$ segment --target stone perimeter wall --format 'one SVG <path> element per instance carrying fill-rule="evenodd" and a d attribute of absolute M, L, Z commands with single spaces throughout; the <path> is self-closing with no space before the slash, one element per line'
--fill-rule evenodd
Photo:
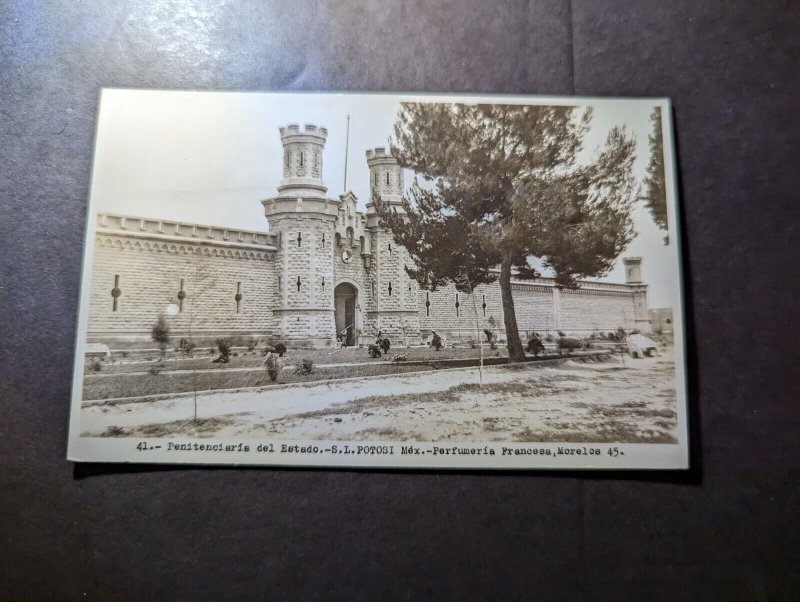
<path fill-rule="evenodd" d="M 103 234 L 95 236 L 92 272 L 86 275 L 89 294 L 88 341 L 116 345 L 153 347 L 150 330 L 160 314 L 179 309 L 175 315 L 168 316 L 174 343 L 178 344 L 181 337 L 188 337 L 190 327 L 195 344 L 212 344 L 215 337 L 226 336 L 244 344 L 248 338 L 270 335 L 276 330 L 272 309 L 277 302 L 274 254 L 268 252 L 243 249 L 233 249 L 206 243 L 175 243 Z M 116 281 L 120 294 L 115 312 L 112 292 Z M 182 279 L 185 296 L 182 303 L 178 298 Z M 241 295 L 237 312 L 236 291 Z"/>
<path fill-rule="evenodd" d="M 476 330 L 492 329 L 499 341 L 505 339 L 502 305 L 498 283 L 477 286 L 474 298 L 450 285 L 434 291 L 424 291 L 404 273 L 402 266 L 409 260 L 404 248 L 394 246 L 389 254 L 389 233 L 375 239 L 376 262 L 369 274 L 364 268 L 359 246 L 354 245 L 352 263 L 342 264 L 338 254 L 348 244 L 336 245 L 332 228 L 323 222 L 288 219 L 273 248 L 241 248 L 207 240 L 165 241 L 142 234 L 105 232 L 96 234 L 92 271 L 89 275 L 89 342 L 105 342 L 113 346 L 152 346 L 150 330 L 159 315 L 181 305 L 178 296 L 183 281 L 184 298 L 181 311 L 169 317 L 175 344 L 191 330 L 195 344 L 211 344 L 219 336 L 231 337 L 239 345 L 251 338 L 273 337 L 312 340 L 322 332 L 333 334 L 333 295 L 336 282 L 352 281 L 359 289 L 359 325 L 363 334 L 362 342 L 371 341 L 379 328 L 396 341 L 411 334 L 414 343 L 427 340 L 435 329 L 449 340 L 476 340 Z M 646 330 L 646 286 L 588 283 L 579 290 L 559 290 L 545 280 L 534 283 L 514 283 L 512 287 L 519 330 L 524 338 L 534 331 L 545 334 L 560 330 L 572 336 L 584 336 L 596 331 L 610 332 L 619 328 Z M 114 312 L 112 292 L 116 276 L 121 293 Z M 297 247 L 297 233 L 302 232 L 302 244 Z M 388 294 L 388 282 L 393 282 L 392 295 Z M 236 292 L 242 296 L 237 309 Z M 301 290 L 295 285 L 300 276 Z M 282 305 L 290 311 L 278 311 Z"/>
<path fill-rule="evenodd" d="M 559 330 L 570 336 L 587 336 L 597 331 L 614 332 L 618 328 L 648 330 L 641 320 L 637 321 L 637 303 L 645 308 L 645 294 L 642 287 L 611 286 L 607 288 L 583 288 L 575 290 L 558 289 L 550 284 L 511 283 L 518 327 L 523 339 L 535 332 L 543 335 L 556 334 Z M 476 286 L 474 304 L 472 295 L 458 292 L 452 284 L 433 291 L 418 291 L 418 304 L 423 340 L 435 331 L 451 340 L 472 340 L 477 338 L 476 330 L 491 329 L 499 340 L 506 339 L 500 289 L 498 282 Z"/>

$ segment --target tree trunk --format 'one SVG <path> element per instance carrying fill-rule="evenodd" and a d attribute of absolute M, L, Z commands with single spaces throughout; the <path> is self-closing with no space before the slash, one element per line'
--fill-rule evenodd
<path fill-rule="evenodd" d="M 519 336 L 511 287 L 511 254 L 504 251 L 499 280 L 507 341 L 509 356 L 511 362 L 524 361 L 525 357 L 524 349 Z"/>

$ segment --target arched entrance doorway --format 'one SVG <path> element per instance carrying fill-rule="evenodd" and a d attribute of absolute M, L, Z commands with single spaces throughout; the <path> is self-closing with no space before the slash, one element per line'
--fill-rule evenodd
<path fill-rule="evenodd" d="M 352 346 L 356 344 L 356 335 L 355 337 L 356 323 L 357 290 L 351 283 L 343 282 L 336 286 L 334 290 L 334 301 L 336 332 L 337 340 L 342 342 L 345 346 Z"/>

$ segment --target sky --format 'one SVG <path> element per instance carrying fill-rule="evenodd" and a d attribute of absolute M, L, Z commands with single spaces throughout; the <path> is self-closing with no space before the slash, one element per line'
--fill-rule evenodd
<path fill-rule="evenodd" d="M 323 157 L 323 177 L 329 196 L 336 197 L 344 192 L 345 153 L 348 115 L 350 120 L 347 186 L 358 198 L 362 211 L 369 196 L 369 174 L 364 151 L 388 145 L 401 100 L 564 104 L 592 106 L 594 113 L 579 160 L 591 158 L 615 125 L 624 125 L 638 140 L 634 174 L 642 182 L 649 158 L 650 115 L 655 105 L 667 106 L 657 99 L 616 99 L 612 100 L 530 97 L 424 96 L 412 94 L 282 94 L 227 92 L 189 92 L 106 89 L 102 94 L 97 133 L 91 197 L 92 211 L 262 231 L 269 229 L 260 200 L 274 196 L 282 174 L 282 148 L 278 128 L 290 124 L 314 124 L 329 129 Z M 637 203 L 632 214 L 637 234 L 621 256 L 642 256 L 643 279 L 648 286 L 649 307 L 677 307 L 679 295 L 674 211 L 670 206 L 670 245 L 663 245 L 664 232 L 657 229 L 644 205 Z M 598 279 L 613 282 L 625 282 L 621 258 L 607 276 Z M 672 178 L 667 174 L 668 197 L 673 196 Z M 671 152 L 665 152 L 668 168 L 672 167 Z M 406 185 L 410 186 L 414 174 L 406 172 Z M 664 140 L 671 140 L 671 135 L 665 131 Z"/>

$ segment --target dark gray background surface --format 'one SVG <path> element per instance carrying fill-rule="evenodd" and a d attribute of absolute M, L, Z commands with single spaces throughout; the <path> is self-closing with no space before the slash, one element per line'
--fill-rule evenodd
<path fill-rule="evenodd" d="M 789 597 L 800 589 L 798 381 L 798 97 L 800 11 L 794 3 L 581 1 L 505 2 L 104 2 L 0 3 L 0 311 L 3 327 L 0 349 L 0 463 L 0 599 L 150 598 L 389 599 L 718 598 Z M 183 89 L 445 91 L 551 94 L 665 96 L 673 98 L 679 155 L 690 332 L 693 471 L 681 474 L 485 474 L 79 466 L 64 461 L 84 225 L 98 92 L 101 86 Z"/>

